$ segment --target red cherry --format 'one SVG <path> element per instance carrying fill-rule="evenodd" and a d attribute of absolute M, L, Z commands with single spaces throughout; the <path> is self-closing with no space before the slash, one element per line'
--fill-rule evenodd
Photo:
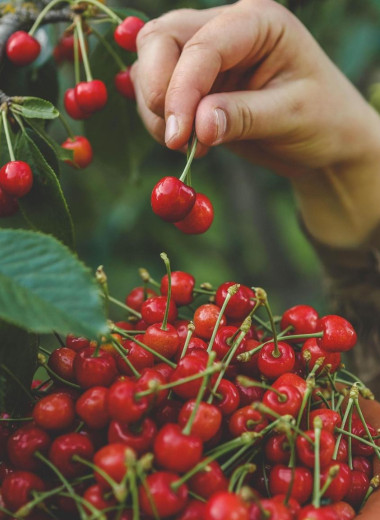
<path fill-rule="evenodd" d="M 246 386 L 241 383 L 238 378 L 234 382 L 239 392 L 240 400 L 240 405 L 243 406 L 251 405 L 253 402 L 257 402 L 261 401 L 265 391 L 264 389 L 256 386 Z M 258 382 L 251 378 L 246 377 L 247 380 L 253 382 L 253 383 Z"/>
<path fill-rule="evenodd" d="M 166 518 L 179 513 L 186 505 L 188 498 L 188 492 L 187 487 L 184 483 L 174 491 L 171 485 L 180 478 L 176 473 L 158 471 L 147 476 L 146 480 L 146 484 L 139 487 L 139 500 L 142 511 L 150 517 L 154 517 L 156 513 L 161 518 Z"/>
<path fill-rule="evenodd" d="M 48 362 L 48 366 L 59 376 L 65 380 L 71 382 L 75 382 L 74 365 L 74 361 L 76 356 L 76 352 L 72 349 L 66 347 L 62 347 L 57 349 L 52 352 L 49 358 Z"/>
<path fill-rule="evenodd" d="M 140 30 L 144 26 L 145 22 L 139 18 L 134 16 L 128 16 L 117 26 L 114 32 L 114 38 L 117 44 L 124 49 L 131 52 L 137 52 L 136 41 L 137 35 Z"/>
<path fill-rule="evenodd" d="M 188 471 L 200 461 L 203 450 L 203 443 L 200 437 L 192 434 L 188 435 L 184 434 L 178 424 L 172 424 L 168 423 L 159 430 L 155 438 L 153 448 L 156 463 L 166 470 L 172 471 L 180 473 L 184 473 Z M 180 452 L 181 456 L 177 456 Z"/>
<path fill-rule="evenodd" d="M 25 161 L 10 161 L 3 166 L 0 170 L 0 188 L 13 197 L 20 198 L 27 194 L 30 190 L 33 184 L 33 175 L 30 167 Z"/>
<path fill-rule="evenodd" d="M 211 337 L 221 309 L 217 306 L 213 304 L 205 304 L 198 307 L 194 314 L 193 320 L 195 327 L 195 334 L 203 339 L 209 340 Z M 223 315 L 219 326 L 224 326 L 226 323 L 226 319 L 224 315 Z"/>
<path fill-rule="evenodd" d="M 216 352 L 218 360 L 222 360 L 228 354 L 230 350 L 232 345 L 231 340 L 233 336 L 237 337 L 238 333 L 238 328 L 231 326 L 220 326 L 216 334 L 212 350 Z M 245 340 L 243 339 L 236 352 L 232 360 L 232 364 L 234 361 L 236 364 L 236 357 L 240 354 L 245 351 Z"/>
<path fill-rule="evenodd" d="M 118 375 L 116 364 L 114 357 L 110 354 L 99 349 L 97 357 L 94 355 L 96 350 L 94 347 L 89 347 L 79 351 L 74 361 L 74 369 L 77 382 L 83 388 L 89 388 L 93 386 L 109 386 Z"/>
<path fill-rule="evenodd" d="M 346 502 L 340 501 L 341 502 L 334 503 L 329 506 L 337 513 L 337 515 L 338 519 L 343 520 L 352 520 L 356 517 L 356 513 L 352 507 Z"/>
<path fill-rule="evenodd" d="M 146 397 L 136 398 L 135 395 L 137 392 L 137 383 L 129 379 L 123 379 L 114 383 L 110 388 L 107 397 L 108 412 L 112 419 L 127 423 L 132 423 L 140 419 L 146 411 L 148 407 L 148 400 Z"/>
<path fill-rule="evenodd" d="M 183 305 L 189 305 L 193 300 L 193 291 L 195 284 L 195 278 L 190 274 L 185 272 L 179 271 L 173 271 L 171 274 L 171 296 L 176 305 L 180 306 Z M 167 296 L 168 290 L 168 275 L 164 275 L 161 281 L 160 291 L 163 296 Z"/>
<path fill-rule="evenodd" d="M 137 371 L 139 372 L 145 368 L 154 366 L 154 355 L 149 352 L 134 341 L 130 340 L 122 340 L 122 345 L 125 350 L 125 356 L 130 362 Z M 133 373 L 130 367 L 120 354 L 117 354 L 116 357 L 117 366 L 119 370 L 122 374 L 132 376 Z M 136 339 L 143 341 L 143 335 L 137 335 Z"/>
<path fill-rule="evenodd" d="M 344 500 L 350 504 L 354 508 L 358 508 L 361 504 L 368 490 L 370 483 L 368 478 L 365 473 L 355 470 L 351 470 L 351 483 L 348 492 L 345 497 Z"/>
<path fill-rule="evenodd" d="M 228 318 L 232 320 L 242 320 L 247 317 L 247 316 L 254 306 L 256 302 L 252 299 L 256 297 L 254 291 L 245 285 L 240 285 L 240 287 L 236 294 L 231 297 L 225 309 L 225 313 Z M 228 293 L 228 288 L 236 284 L 236 282 L 226 282 L 221 285 L 218 288 L 215 295 L 215 302 L 221 308 Z"/>
<path fill-rule="evenodd" d="M 60 37 L 55 48 L 54 47 L 53 55 L 55 59 L 58 64 L 64 61 L 74 62 L 75 57 L 74 50 L 74 36 L 71 34 L 65 34 Z M 78 45 L 78 57 L 81 62 L 82 60 L 82 54 L 80 45 Z M 86 40 L 85 41 L 86 50 L 88 48 L 88 44 Z"/>
<path fill-rule="evenodd" d="M 89 428 L 97 429 L 104 428 L 109 423 L 110 419 L 107 406 L 107 402 L 108 388 L 100 386 L 96 386 L 90 388 L 83 393 L 76 402 L 75 408 L 78 415 Z"/>
<path fill-rule="evenodd" d="M 189 486 L 192 492 L 193 492 L 205 499 L 209 499 L 214 493 L 228 490 L 229 481 L 217 461 L 210 461 L 203 470 L 199 471 L 190 478 L 189 482 Z"/>
<path fill-rule="evenodd" d="M 6 53 L 9 60 L 17 66 L 23 66 L 32 63 L 39 55 L 41 48 L 40 43 L 35 38 L 24 31 L 15 31 L 8 39 L 6 45 Z"/>
<path fill-rule="evenodd" d="M 260 500 L 260 504 L 262 509 L 266 516 L 264 517 L 274 520 L 293 520 L 294 517 L 288 508 L 284 503 L 282 499 L 278 500 L 277 496 L 270 499 L 266 499 Z M 251 507 L 250 512 L 250 520 L 261 520 L 262 516 L 261 512 L 258 506 L 254 503 Z M 291 499 L 293 502 L 295 500 Z"/>
<path fill-rule="evenodd" d="M 303 397 L 307 389 L 307 385 L 305 379 L 295 374 L 290 372 L 286 372 L 280 376 L 272 383 L 272 387 L 277 388 L 282 384 L 295 386 Z"/>
<path fill-rule="evenodd" d="M 17 199 L 9 194 L 0 187 L 0 218 L 13 216 L 17 212 L 19 208 Z"/>
<path fill-rule="evenodd" d="M 284 415 L 288 414 L 296 417 L 300 409 L 302 402 L 302 396 L 295 386 L 283 384 L 276 386 L 276 390 L 282 394 L 281 396 L 271 390 L 267 390 L 264 395 L 262 400 L 263 404 L 278 414 Z M 268 417 L 273 420 L 272 416 L 268 413 Z"/>
<path fill-rule="evenodd" d="M 297 520 L 339 520 L 334 509 L 330 506 L 322 506 L 317 508 L 313 505 L 309 505 L 304 507 L 299 511 L 297 516 Z"/>
<path fill-rule="evenodd" d="M 364 444 L 358 440 L 352 437 L 351 441 L 352 449 L 352 453 L 355 455 L 367 456 L 371 456 L 374 452 L 373 447 Z M 363 438 L 367 435 L 366 429 L 362 423 L 360 419 L 353 417 L 352 424 L 351 432 L 358 437 Z M 375 429 L 371 424 L 367 423 L 367 427 L 371 435 L 374 437 L 378 434 Z"/>
<path fill-rule="evenodd" d="M 280 341 L 278 343 L 279 356 L 275 356 L 275 344 L 272 340 L 271 342 L 266 343 L 260 351 L 258 357 L 258 367 L 261 373 L 266 377 L 270 379 L 274 379 L 287 372 L 291 372 L 295 363 L 295 356 L 293 348 L 287 343 Z"/>
<path fill-rule="evenodd" d="M 339 369 L 341 361 L 341 356 L 340 352 L 329 352 L 322 349 L 318 344 L 317 338 L 310 338 L 302 345 L 301 353 L 308 352 L 310 355 L 310 360 L 302 355 L 301 360 L 302 365 L 310 371 L 314 366 L 317 360 L 324 357 L 324 360 L 320 367 L 316 372 L 318 376 L 326 365 L 330 365 L 331 367 L 329 370 L 331 374 L 335 372 Z"/>
<path fill-rule="evenodd" d="M 269 462 L 276 464 L 288 464 L 290 457 L 290 445 L 288 440 L 285 434 L 275 434 L 269 438 L 265 444 L 265 455 Z"/>
<path fill-rule="evenodd" d="M 167 324 L 165 329 L 162 329 L 162 323 L 156 323 L 149 326 L 146 330 L 142 340 L 144 344 L 145 344 L 157 352 L 169 359 L 171 359 L 177 352 L 180 342 L 177 330 L 173 325 Z"/>
<path fill-rule="evenodd" d="M 365 473 L 369 479 L 371 479 L 373 474 L 372 464 L 371 460 L 365 457 L 361 456 L 354 456 L 352 460 L 353 469 Z"/>
<path fill-rule="evenodd" d="M 253 431 L 257 433 L 264 429 L 268 425 L 268 421 L 263 417 L 261 413 L 254 409 L 250 406 L 245 406 L 235 411 L 231 416 L 229 420 L 229 429 L 233 437 L 240 437 L 244 432 Z"/>
<path fill-rule="evenodd" d="M 107 496 L 108 498 L 105 497 L 104 489 L 98 484 L 94 484 L 85 490 L 83 494 L 83 499 L 87 502 L 91 504 L 96 510 L 101 511 L 105 510 L 112 507 L 116 506 L 116 502 L 115 498 Z M 84 504 L 84 509 L 91 518 L 91 510 Z"/>
<path fill-rule="evenodd" d="M 205 508 L 206 507 L 205 503 L 199 500 L 195 500 L 188 501 L 188 503 L 179 515 L 176 516 L 176 520 L 204 520 Z"/>
<path fill-rule="evenodd" d="M 201 350 L 206 351 L 208 346 L 208 344 L 203 340 L 199 338 L 195 337 L 191 337 L 190 341 L 189 341 L 186 353 L 188 354 L 192 352 L 193 351 L 199 351 Z M 177 351 L 176 355 L 175 355 L 174 359 L 177 363 L 183 356 L 183 349 L 184 345 L 182 345 Z"/>
<path fill-rule="evenodd" d="M 91 341 L 86 338 L 81 337 L 77 337 L 72 334 L 68 334 L 66 338 L 66 347 L 76 351 L 82 350 L 82 349 L 90 346 L 90 342 Z"/>
<path fill-rule="evenodd" d="M 78 461 L 73 460 L 73 456 L 77 455 L 86 460 L 91 460 L 94 452 L 93 445 L 88 436 L 78 433 L 72 432 L 58 437 L 54 440 L 50 448 L 49 455 L 50 460 L 64 476 L 71 478 L 85 473 L 89 470 L 85 465 Z"/>
<path fill-rule="evenodd" d="M 144 398 L 148 401 L 150 407 L 156 406 L 166 400 L 170 390 L 166 389 L 161 390 L 157 389 L 157 388 L 167 383 L 168 381 L 166 374 L 167 371 L 161 366 L 158 370 L 156 365 L 150 369 L 149 367 L 142 370 L 139 378 L 136 383 L 136 391 L 139 392 L 155 388 L 158 390 L 148 395 Z"/>
<path fill-rule="evenodd" d="M 333 410 L 329 409 L 316 409 L 311 411 L 309 415 L 309 423 L 312 425 L 315 417 L 319 417 L 322 422 L 322 428 L 327 431 L 328 431 L 332 434 L 334 434 L 335 427 L 340 427 L 342 422 L 341 417 L 339 413 Z"/>
<path fill-rule="evenodd" d="M 320 319 L 317 324 L 317 330 L 324 332 L 322 338 L 317 338 L 317 342 L 320 348 L 329 352 L 344 352 L 353 348 L 357 340 L 357 335 L 352 325 L 347 320 L 340 316 L 334 315 L 327 315 Z"/>
<path fill-rule="evenodd" d="M 127 461 L 128 453 L 134 456 L 134 451 L 128 446 L 122 443 L 112 443 L 103 447 L 95 453 L 93 460 L 94 464 L 109 476 L 117 483 L 121 483 L 127 471 Z M 107 489 L 110 487 L 108 483 L 101 474 L 95 471 L 94 476 L 98 483 L 102 488 Z"/>
<path fill-rule="evenodd" d="M 305 503 L 311 496 L 313 481 L 312 475 L 309 469 L 302 467 L 289 468 L 282 465 L 276 465 L 271 470 L 269 478 L 269 487 L 272 494 L 286 494 L 291 484 L 292 484 L 290 496 L 296 500 L 301 504 Z"/>
<path fill-rule="evenodd" d="M 302 464 L 308 467 L 313 468 L 315 464 L 315 455 L 314 446 L 305 436 L 298 436 L 296 440 L 296 449 L 298 457 Z M 320 467 L 323 468 L 331 462 L 335 446 L 335 438 L 333 434 L 328 431 L 322 429 L 320 433 Z M 314 442 L 315 440 L 315 435 L 314 430 L 308 430 L 304 433 Z"/>
<path fill-rule="evenodd" d="M 125 300 L 126 305 L 135 310 L 140 312 L 143 302 L 149 298 L 153 297 L 158 296 L 156 292 L 152 289 L 143 287 L 136 287 L 130 291 Z"/>
<path fill-rule="evenodd" d="M 83 111 L 92 113 L 101 110 L 105 105 L 107 101 L 108 96 L 106 87 L 104 83 L 100 80 L 90 80 L 92 81 L 82 82 L 78 83 L 75 88 L 75 97 L 78 105 Z"/>
<path fill-rule="evenodd" d="M 157 432 L 157 427 L 154 421 L 148 417 L 145 417 L 141 422 L 130 425 L 123 422 L 115 421 L 111 421 L 108 431 L 108 443 L 122 443 L 130 447 L 140 456 L 150 450 Z"/>
<path fill-rule="evenodd" d="M 10 461 L 15 468 L 24 470 L 33 471 L 38 470 L 41 465 L 41 462 L 34 455 L 37 451 L 43 454 L 47 454 L 51 441 L 49 435 L 42 429 L 31 424 L 20 428 L 13 433 L 11 435 L 8 439 L 7 446 L 7 452 Z"/>
<path fill-rule="evenodd" d="M 203 358 L 189 354 L 186 354 L 179 362 L 177 366 L 174 370 L 170 378 L 170 382 L 175 382 L 190 376 L 197 374 L 202 371 L 205 370 L 207 361 Z M 185 399 L 190 399 L 195 398 L 202 383 L 202 378 L 201 377 L 192 381 L 178 385 L 173 388 L 173 392 L 177 395 Z"/>
<path fill-rule="evenodd" d="M 208 501 L 206 505 L 205 520 L 249 520 L 249 510 L 248 506 L 239 495 L 231 492 L 217 492 Z"/>
<path fill-rule="evenodd" d="M 161 179 L 153 188 L 151 196 L 151 204 L 153 212 L 166 222 L 176 222 L 186 217 L 190 212 L 195 204 L 196 196 L 195 190 L 177 178 L 175 177 L 168 176 Z"/>
<path fill-rule="evenodd" d="M 201 234 L 207 231 L 210 227 L 214 218 L 214 210 L 211 202 L 207 196 L 198 192 L 196 195 L 195 202 L 190 212 L 185 217 L 174 224 L 179 230 L 186 234 Z"/>
<path fill-rule="evenodd" d="M 277 502 L 288 505 L 287 506 L 287 508 L 291 515 L 291 519 L 296 519 L 296 517 L 298 513 L 301 508 L 300 504 L 294 499 L 292 498 L 287 499 L 286 495 L 280 495 L 282 494 L 272 497 L 271 500 L 273 502 Z M 283 520 L 281 516 L 279 520 Z"/>
<path fill-rule="evenodd" d="M 33 417 L 37 425 L 41 428 L 47 430 L 59 430 L 67 428 L 73 424 L 75 417 L 75 411 L 73 399 L 66 394 L 62 393 L 53 393 L 39 400 L 34 407 L 33 412 Z"/>
<path fill-rule="evenodd" d="M 223 378 L 220 382 L 217 391 L 217 397 L 214 404 L 219 408 L 223 415 L 227 416 L 233 413 L 238 407 L 240 403 L 240 399 L 239 392 L 237 388 L 232 382 L 227 379 Z"/>
<path fill-rule="evenodd" d="M 130 71 L 130 67 L 127 67 L 126 69 L 119 72 L 115 75 L 114 80 L 115 87 L 118 92 L 124 97 L 128 99 L 135 100 L 135 91 L 133 83 L 131 78 Z"/>
<path fill-rule="evenodd" d="M 221 425 L 222 419 L 222 415 L 219 409 L 214 405 L 201 401 L 192 424 L 191 433 L 201 438 L 204 443 L 216 435 Z M 185 427 L 190 416 L 191 415 L 195 405 L 195 400 L 189 400 L 182 407 L 178 417 L 178 423 L 181 427 Z"/>
<path fill-rule="evenodd" d="M 91 112 L 84 110 L 80 107 L 76 98 L 75 92 L 75 88 L 71 88 L 65 91 L 64 98 L 64 106 L 67 113 L 72 119 L 78 120 L 82 120 L 87 119 L 91 116 Z"/>
<path fill-rule="evenodd" d="M 73 161 L 65 161 L 70 165 L 81 169 L 85 168 L 92 162 L 93 156 L 93 151 L 90 143 L 85 137 L 81 136 L 76 136 L 73 138 L 69 138 L 61 144 L 62 148 L 74 151 L 73 152 Z"/>
<path fill-rule="evenodd" d="M 329 472 L 332 467 L 337 466 L 338 468 L 338 472 L 331 482 L 324 495 L 325 498 L 330 498 L 333 502 L 337 502 L 343 499 L 348 492 L 351 484 L 351 471 L 348 465 L 344 463 L 340 462 L 333 461 L 321 471 L 321 487 L 324 485 L 328 477 Z"/>
<path fill-rule="evenodd" d="M 158 296 L 156 297 L 149 298 L 142 303 L 140 311 L 141 311 L 142 319 L 149 325 L 156 323 L 162 322 L 164 318 L 167 301 L 167 298 L 164 296 Z M 175 304 L 171 299 L 169 306 L 168 322 L 171 324 L 174 323 L 177 318 L 178 312 Z"/>
<path fill-rule="evenodd" d="M 307 334 L 315 332 L 317 329 L 317 323 L 319 316 L 316 310 L 312 307 L 308 305 L 297 305 L 290 308 L 284 312 L 281 321 L 281 331 L 289 327 L 289 326 L 293 327 L 290 333 L 296 335 Z"/>
<path fill-rule="evenodd" d="M 15 471 L 6 477 L 2 483 L 1 492 L 6 507 L 12 511 L 16 511 L 28 502 L 33 498 L 32 491 L 41 492 L 45 490 L 45 485 L 41 478 L 33 473 L 26 471 Z"/>

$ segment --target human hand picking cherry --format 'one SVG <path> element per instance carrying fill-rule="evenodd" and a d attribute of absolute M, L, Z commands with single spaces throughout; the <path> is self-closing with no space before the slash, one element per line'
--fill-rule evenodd
<path fill-rule="evenodd" d="M 363 506 L 363 519 L 374 520 L 378 496 L 372 493 L 380 483 L 374 471 L 373 461 L 380 458 L 378 442 L 379 408 L 370 391 L 341 364 L 341 353 L 354 347 L 357 335 L 349 322 L 336 315 L 320 316 L 310 305 L 297 305 L 274 317 L 265 291 L 228 281 L 214 290 L 208 283 L 197 286 L 191 273 L 171 270 L 167 255 L 161 254 L 168 273 L 157 283 L 146 270 L 140 270 L 143 284 L 129 291 L 124 304 L 110 297 L 109 301 L 125 309 L 127 319 L 110 324 L 110 334 L 99 343 L 69 335 L 64 344 L 50 353 L 42 347 L 39 361 L 48 379 L 32 383 L 30 414 L 14 420 L 4 413 L 0 419 L 0 518 L 26 518 L 44 520 L 53 515 L 60 518 L 143 519 L 210 520 L 352 520 Z"/>

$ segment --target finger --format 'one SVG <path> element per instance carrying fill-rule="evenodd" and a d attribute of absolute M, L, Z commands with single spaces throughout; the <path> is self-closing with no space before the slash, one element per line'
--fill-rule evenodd
<path fill-rule="evenodd" d="M 221 8 L 200 11 L 185 9 L 173 11 L 157 19 L 148 22 L 140 31 L 137 40 L 139 70 L 138 74 L 141 80 L 142 99 L 150 111 L 162 117 L 164 116 L 165 95 L 172 74 L 180 55 L 184 44 L 201 26 L 218 13 Z"/>
<path fill-rule="evenodd" d="M 201 99 L 210 92 L 216 79 L 221 72 L 236 67 L 240 68 L 254 65 L 270 52 L 277 43 L 282 30 L 283 21 L 276 15 L 270 24 L 265 21 L 273 10 L 271 2 L 265 2 L 266 9 L 262 11 L 262 1 L 257 3 L 247 2 L 238 2 L 203 26 L 186 44 L 170 80 L 165 101 L 165 114 L 167 123 L 166 142 L 170 148 L 176 148 L 181 146 L 189 139 L 193 125 L 196 108 Z"/>

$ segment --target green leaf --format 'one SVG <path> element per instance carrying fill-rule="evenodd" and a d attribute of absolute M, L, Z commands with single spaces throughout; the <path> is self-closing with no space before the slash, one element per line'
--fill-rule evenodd
<path fill-rule="evenodd" d="M 20 208 L 26 220 L 32 228 L 54 236 L 70 247 L 74 248 L 74 234 L 72 222 L 68 207 L 55 173 L 42 154 L 32 139 L 33 132 L 29 131 L 19 132 L 15 146 L 15 153 L 18 159 L 27 162 L 30 166 L 34 176 L 34 180 L 32 190 L 25 196 L 19 199 Z"/>
<path fill-rule="evenodd" d="M 37 348 L 38 344 L 36 335 L 30 334 L 26 331 L 13 325 L 0 321 L 0 410 L 6 411 L 12 415 L 20 415 L 27 410 L 30 400 L 28 395 L 31 382 L 37 366 Z"/>
<path fill-rule="evenodd" d="M 69 249 L 53 237 L 32 231 L 3 229 L 0 233 L 0 318 L 10 323 L 36 333 L 50 333 L 52 330 L 65 335 L 70 333 L 95 339 L 108 331 L 99 289 L 90 272 Z"/>
<path fill-rule="evenodd" d="M 26 118 L 41 119 L 54 119 L 59 116 L 59 112 L 52 103 L 44 99 L 36 97 L 23 97 L 23 98 L 12 103 L 12 109 L 18 111 L 22 116 Z"/>
<path fill-rule="evenodd" d="M 49 136 L 45 129 L 45 121 L 41 120 L 28 119 L 27 123 L 34 131 L 46 144 L 51 150 L 54 154 L 55 158 L 64 161 L 69 160 L 73 161 L 73 151 L 63 148 L 53 139 Z M 48 161 L 51 166 L 55 172 L 57 171 L 55 166 L 54 166 Z M 48 158 L 44 152 L 44 157 L 48 160 Z M 58 165 L 58 161 L 54 161 Z"/>

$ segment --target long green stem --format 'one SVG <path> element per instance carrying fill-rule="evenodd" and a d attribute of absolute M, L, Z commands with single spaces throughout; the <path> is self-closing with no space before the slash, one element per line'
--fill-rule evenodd
<path fill-rule="evenodd" d="M 226 297 L 221 308 L 216 322 L 214 327 L 213 332 L 208 345 L 207 352 L 211 352 L 217 332 L 219 328 L 222 319 L 226 308 L 229 301 L 234 294 L 236 294 L 240 287 L 239 283 L 234 285 L 228 288 Z"/>
<path fill-rule="evenodd" d="M 316 417 L 314 421 L 314 469 L 313 492 L 313 498 L 312 503 L 314 507 L 319 508 L 320 506 L 320 442 L 322 422 L 320 418 Z"/>
<path fill-rule="evenodd" d="M 141 313 L 140 313 L 132 308 L 124 304 L 118 300 L 110 296 L 108 298 L 110 302 L 111 302 L 135 316 L 140 319 L 141 319 Z"/>
<path fill-rule="evenodd" d="M 8 150 L 11 161 L 15 161 L 15 156 L 9 131 L 9 129 L 7 117 L 6 112 L 5 110 L 1 110 L 2 119 L 4 131 L 5 133 Z"/>
<path fill-rule="evenodd" d="M 194 137 L 190 153 L 187 160 L 185 167 L 179 179 L 180 181 L 185 182 L 193 160 L 195 154 L 198 141 L 196 136 L 194 136 Z"/>
<path fill-rule="evenodd" d="M 169 313 L 171 298 L 172 286 L 171 273 L 170 262 L 168 257 L 166 253 L 164 253 L 164 252 L 160 254 L 161 259 L 163 260 L 166 268 L 168 280 L 168 287 L 167 298 L 164 317 L 162 322 L 161 329 L 161 330 L 166 331 L 167 329 L 167 325 Z"/>
<path fill-rule="evenodd" d="M 29 36 L 33 36 L 35 32 L 38 28 L 39 26 L 42 22 L 46 14 L 56 5 L 62 3 L 62 0 L 53 0 L 47 4 L 42 10 L 39 14 L 34 23 L 29 31 Z"/>
<path fill-rule="evenodd" d="M 87 52 L 84 36 L 82 24 L 82 19 L 80 15 L 76 15 L 74 20 L 79 40 L 83 63 L 85 71 L 87 83 L 93 80 L 93 79 L 89 62 Z"/>
<path fill-rule="evenodd" d="M 108 41 L 96 30 L 92 27 L 91 28 L 92 32 L 103 46 L 109 54 L 113 59 L 120 70 L 124 71 L 127 67 L 126 65 L 117 53 L 112 47 Z"/>

